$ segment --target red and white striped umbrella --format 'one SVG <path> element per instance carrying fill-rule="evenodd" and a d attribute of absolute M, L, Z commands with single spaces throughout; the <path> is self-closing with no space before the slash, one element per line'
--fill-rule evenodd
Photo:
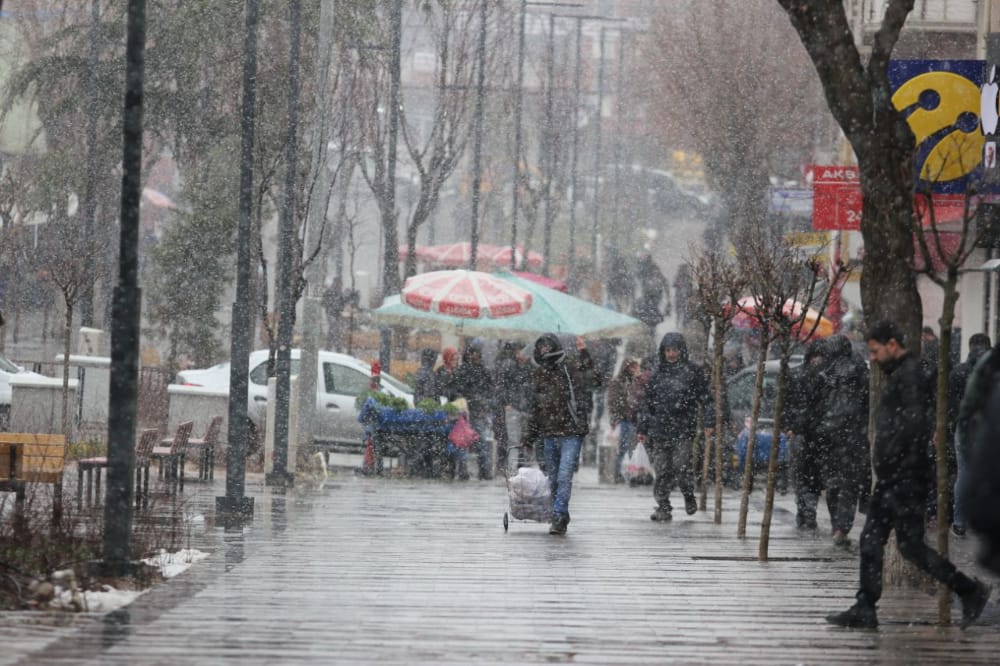
<path fill-rule="evenodd" d="M 532 303 L 531 293 L 508 281 L 487 273 L 463 270 L 447 270 L 425 273 L 408 278 L 401 294 L 402 301 L 414 308 L 446 315 L 476 319 L 485 317 L 496 318 L 520 314 L 529 310 Z"/>
<path fill-rule="evenodd" d="M 491 246 L 487 255 L 495 267 L 505 269 L 509 269 L 511 265 L 511 248 L 509 245 L 505 246 Z M 542 255 L 537 252 L 528 250 L 526 265 L 536 268 L 542 266 L 544 259 Z M 515 265 L 520 268 L 524 259 L 524 250 L 523 246 L 518 246 L 514 255 Z"/>

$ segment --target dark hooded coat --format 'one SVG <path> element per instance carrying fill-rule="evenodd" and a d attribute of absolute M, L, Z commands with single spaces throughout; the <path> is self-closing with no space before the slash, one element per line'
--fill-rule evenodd
<path fill-rule="evenodd" d="M 714 427 L 714 405 L 707 377 L 703 369 L 688 361 L 686 342 L 680 333 L 667 333 L 660 342 L 658 364 L 648 381 L 638 411 L 638 433 L 656 441 L 663 441 L 693 438 L 698 426 L 697 417 L 698 406 L 702 407 L 702 421 L 706 427 Z M 681 350 L 681 358 L 675 363 L 666 362 L 663 353 L 669 347 Z"/>
<path fill-rule="evenodd" d="M 555 335 L 545 334 L 536 341 L 533 357 L 536 367 L 532 375 L 528 425 L 525 432 L 525 441 L 532 442 L 546 437 L 585 436 L 589 433 L 589 417 L 593 407 L 592 392 L 596 386 L 593 360 L 585 348 L 570 361 Z"/>

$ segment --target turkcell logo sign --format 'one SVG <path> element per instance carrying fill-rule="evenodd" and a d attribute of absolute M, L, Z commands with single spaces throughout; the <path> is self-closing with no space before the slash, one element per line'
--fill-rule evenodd
<path fill-rule="evenodd" d="M 922 186 L 930 185 L 932 191 L 942 193 L 965 193 L 970 179 L 980 180 L 984 138 L 979 130 L 980 88 L 983 78 L 984 62 L 980 60 L 898 60 L 889 62 L 888 72 L 893 104 L 907 119 L 916 139 L 915 173 Z"/>

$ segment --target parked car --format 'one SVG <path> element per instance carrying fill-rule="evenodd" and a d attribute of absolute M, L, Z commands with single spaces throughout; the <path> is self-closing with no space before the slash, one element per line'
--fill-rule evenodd
<path fill-rule="evenodd" d="M 22 376 L 39 376 L 38 374 L 25 369 L 0 355 L 0 430 L 7 430 L 9 426 L 12 395 L 12 390 L 10 382 L 11 378 L 16 375 Z"/>
<path fill-rule="evenodd" d="M 729 409 L 731 453 L 733 482 L 737 482 L 741 474 L 749 436 L 742 433 L 748 426 L 752 410 L 756 375 L 756 364 L 742 369 L 729 379 L 726 386 L 726 395 Z M 769 446 L 772 438 L 777 394 L 777 382 L 780 369 L 780 360 L 771 360 L 766 362 L 761 405 L 758 420 L 755 447 Z M 779 450 L 779 487 L 787 489 L 789 481 L 789 469 L 793 452 L 790 445 L 782 435 Z M 795 369 L 802 361 L 802 356 L 793 356 L 790 362 L 789 381 Z M 756 447 L 754 458 L 759 467 L 762 460 L 766 460 L 763 449 Z"/>
<path fill-rule="evenodd" d="M 319 350 L 316 396 L 316 411 L 314 421 L 314 436 L 319 440 L 361 445 L 364 429 L 357 419 L 358 410 L 355 404 L 357 396 L 369 389 L 371 369 L 370 363 L 351 356 L 329 351 Z M 248 417 L 259 430 L 263 427 L 267 404 L 267 361 L 269 352 L 265 349 L 252 352 L 249 358 L 248 401 Z M 229 391 L 230 364 L 226 362 L 204 369 L 185 370 L 178 373 L 175 383 L 193 386 L 199 386 L 220 391 Z M 404 398 L 413 406 L 413 388 L 385 372 L 381 374 L 382 389 L 391 395 Z M 298 375 L 300 368 L 300 349 L 292 349 L 291 374 Z"/>

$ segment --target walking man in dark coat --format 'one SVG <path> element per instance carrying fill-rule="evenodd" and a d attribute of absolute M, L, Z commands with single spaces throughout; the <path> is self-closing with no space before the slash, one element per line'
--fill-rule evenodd
<path fill-rule="evenodd" d="M 714 416 L 713 403 L 705 371 L 687 360 L 686 341 L 680 333 L 672 332 L 665 335 L 659 345 L 658 365 L 649 380 L 640 404 L 638 416 L 638 437 L 647 447 L 654 468 L 655 478 L 653 492 L 657 507 L 651 517 L 652 521 L 669 521 L 673 517 L 669 495 L 674 485 L 679 485 L 685 501 L 685 511 L 690 515 L 697 511 L 691 463 L 691 447 L 698 425 L 698 407 L 705 427 L 706 441 L 710 441 Z"/>
<path fill-rule="evenodd" d="M 960 596 L 962 607 L 961 628 L 966 628 L 978 618 L 989 598 L 991 588 L 959 571 L 951 562 L 925 543 L 924 500 L 933 475 L 927 450 L 930 428 L 926 410 L 928 388 L 918 360 L 905 348 L 903 335 L 895 324 L 883 321 L 870 329 L 867 342 L 871 361 L 878 364 L 887 376 L 877 415 L 873 457 L 874 470 L 877 480 L 871 495 L 869 511 L 860 539 L 860 585 L 855 604 L 846 611 L 826 616 L 827 621 L 838 626 L 874 629 L 878 624 L 876 606 L 881 596 L 884 548 L 891 532 L 895 530 L 900 554 Z"/>
<path fill-rule="evenodd" d="M 536 366 L 532 378 L 529 417 L 524 438 L 526 442 L 542 441 L 544 448 L 545 468 L 550 484 L 553 500 L 552 520 L 549 533 L 555 535 L 565 535 L 570 520 L 569 507 L 573 479 L 579 459 L 583 441 L 589 431 L 589 418 L 592 408 L 592 391 L 594 386 L 593 363 L 582 337 L 576 338 L 577 356 L 570 362 L 557 336 L 546 333 L 535 342 L 533 356 Z"/>

